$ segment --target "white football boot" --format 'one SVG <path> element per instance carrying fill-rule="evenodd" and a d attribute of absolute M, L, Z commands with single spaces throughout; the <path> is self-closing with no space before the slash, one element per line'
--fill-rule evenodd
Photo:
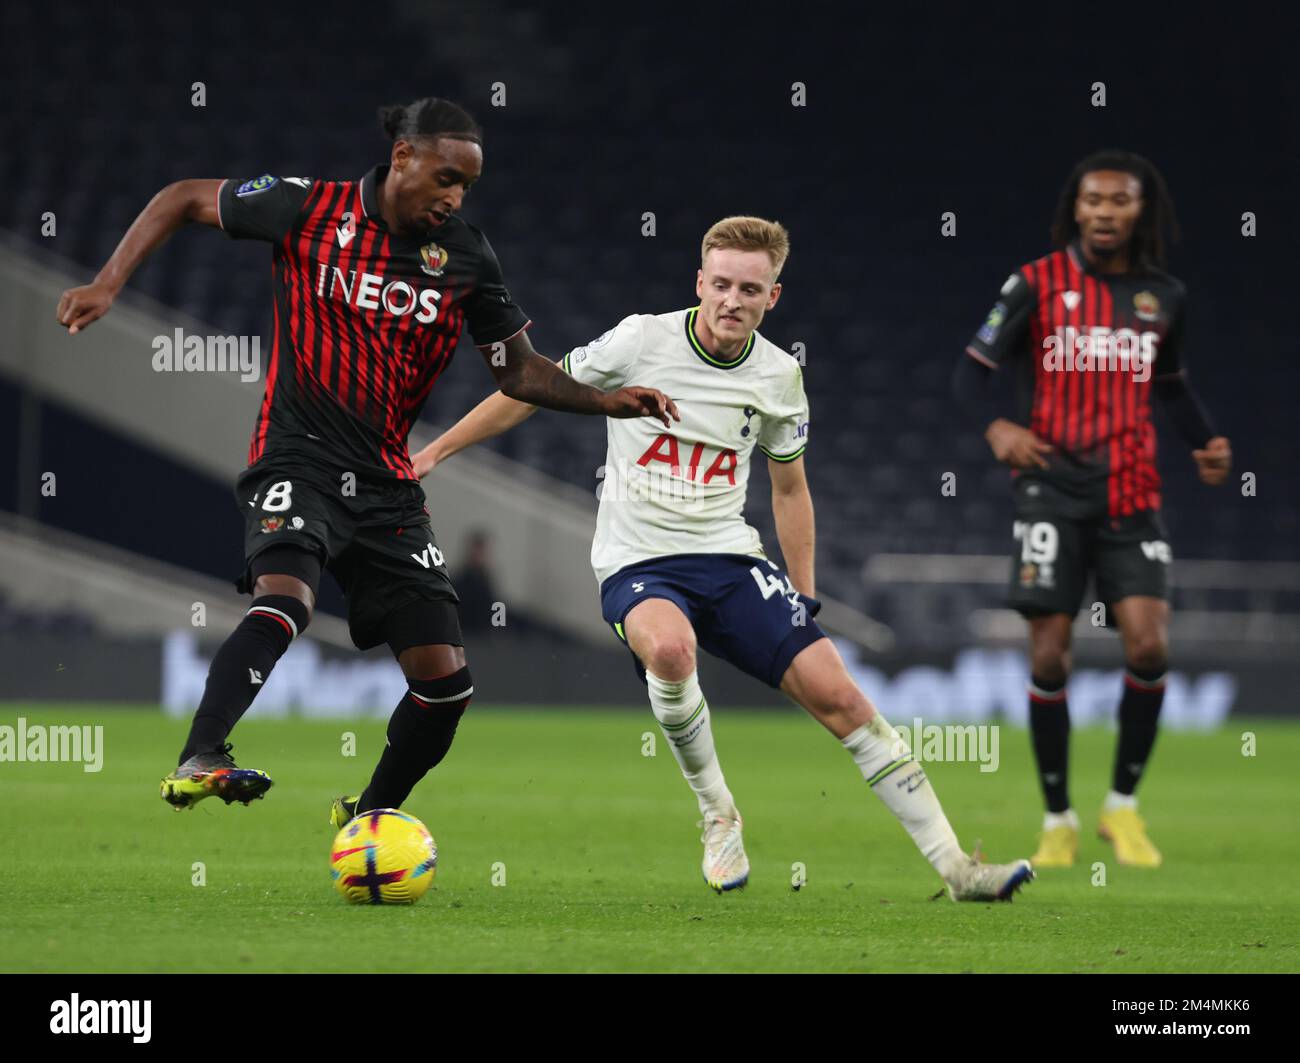
<path fill-rule="evenodd" d="M 1004 864 L 988 864 L 981 862 L 977 846 L 976 853 L 963 858 L 963 863 L 946 881 L 948 894 L 953 901 L 1011 901 L 1014 893 L 1022 886 L 1036 877 L 1029 861 L 1024 859 Z"/>
<path fill-rule="evenodd" d="M 742 834 L 743 823 L 738 811 L 733 808 L 729 810 L 717 811 L 698 823 L 703 830 L 701 840 L 704 846 L 702 869 L 705 882 L 718 893 L 744 887 L 749 877 L 749 862 L 744 850 Z"/>

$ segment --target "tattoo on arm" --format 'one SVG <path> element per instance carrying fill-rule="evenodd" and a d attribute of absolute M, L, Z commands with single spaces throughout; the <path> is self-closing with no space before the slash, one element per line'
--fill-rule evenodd
<path fill-rule="evenodd" d="M 508 397 L 534 405 L 565 412 L 596 414 L 605 413 L 605 394 L 600 390 L 575 380 L 556 365 L 535 351 L 527 340 L 520 337 L 506 344 L 506 365 L 495 371 L 498 387 Z"/>

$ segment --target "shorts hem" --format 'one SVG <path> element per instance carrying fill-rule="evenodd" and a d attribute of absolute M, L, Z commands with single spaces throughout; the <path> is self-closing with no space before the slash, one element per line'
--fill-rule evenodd
<path fill-rule="evenodd" d="M 810 622 L 803 631 L 795 630 L 782 642 L 774 655 L 771 673 L 764 681 L 769 687 L 779 690 L 786 674 L 796 657 L 804 650 L 827 636 L 825 631 L 815 622 Z"/>
<path fill-rule="evenodd" d="M 233 582 L 238 592 L 242 594 L 251 594 L 255 580 L 252 576 L 252 568 L 255 561 L 263 554 L 273 548 L 288 548 L 300 550 L 313 556 L 323 571 L 327 561 L 327 549 L 324 544 L 316 540 L 301 541 L 288 539 L 281 539 L 261 544 L 245 556 L 243 569 Z M 289 572 L 285 574 L 301 577 L 296 573 Z M 315 593 L 319 588 L 312 588 Z"/>
<path fill-rule="evenodd" d="M 1054 605 L 1044 605 L 1012 601 L 1007 603 L 1007 607 L 1013 610 L 1026 619 L 1031 619 L 1054 615 L 1065 615 L 1073 618 L 1077 616 L 1081 605 L 1075 605 L 1072 609 Z"/>
<path fill-rule="evenodd" d="M 452 589 L 445 590 L 422 586 L 409 588 L 377 618 L 365 621 L 364 626 L 349 614 L 348 620 L 350 637 L 357 648 L 364 651 L 386 644 L 394 647 L 393 652 L 397 654 L 413 646 L 446 644 L 464 646 L 463 634 L 459 626 L 459 598 Z M 445 602 L 449 605 L 456 620 L 454 638 L 440 638 L 430 641 L 426 636 L 412 636 L 409 629 L 401 633 L 397 639 L 392 639 L 393 632 L 386 627 L 397 612 L 420 602 Z M 448 630 L 442 634 L 454 634 Z"/>

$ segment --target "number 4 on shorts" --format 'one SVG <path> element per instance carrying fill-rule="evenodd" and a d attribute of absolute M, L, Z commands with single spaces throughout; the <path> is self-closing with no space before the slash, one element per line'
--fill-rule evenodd
<path fill-rule="evenodd" d="M 759 588 L 764 600 L 770 599 L 775 594 L 783 594 L 785 589 L 783 582 L 779 577 L 771 573 L 765 573 L 756 565 L 751 568 L 750 572 Z"/>

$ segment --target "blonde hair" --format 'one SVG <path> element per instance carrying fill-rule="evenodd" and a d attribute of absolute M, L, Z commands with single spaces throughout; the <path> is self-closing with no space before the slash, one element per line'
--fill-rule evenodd
<path fill-rule="evenodd" d="M 778 277 L 789 254 L 790 246 L 788 231 L 779 223 L 752 216 L 733 216 L 717 221 L 706 233 L 702 243 L 701 264 L 712 249 L 730 249 L 744 251 L 763 251 L 768 254 L 773 266 L 773 278 Z"/>

